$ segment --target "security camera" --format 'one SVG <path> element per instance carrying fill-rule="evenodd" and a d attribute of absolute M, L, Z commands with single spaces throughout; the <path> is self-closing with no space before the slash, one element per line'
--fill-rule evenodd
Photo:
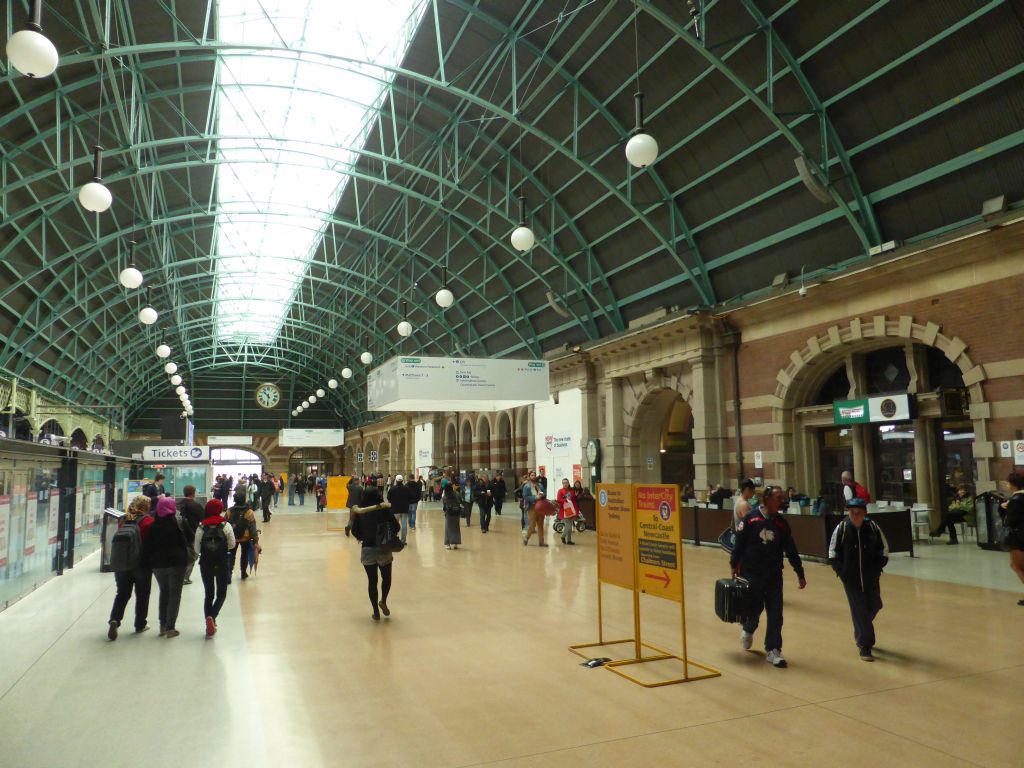
<path fill-rule="evenodd" d="M 801 285 L 798 292 L 800 297 L 804 297 L 806 296 L 808 291 L 806 286 Z"/>

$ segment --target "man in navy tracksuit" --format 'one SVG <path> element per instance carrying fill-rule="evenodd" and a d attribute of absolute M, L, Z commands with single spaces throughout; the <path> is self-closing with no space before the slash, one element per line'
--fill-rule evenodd
<path fill-rule="evenodd" d="M 848 519 L 841 521 L 833 532 L 829 548 L 829 562 L 843 583 L 850 607 L 855 639 L 862 661 L 873 662 L 872 648 L 875 644 L 875 635 L 873 621 L 882 607 L 880 591 L 880 576 L 888 560 L 888 550 L 886 538 L 877 524 L 866 518 L 866 501 L 856 496 L 846 501 Z"/>
<path fill-rule="evenodd" d="M 737 526 L 736 544 L 730 560 L 733 576 L 739 575 L 750 583 L 750 609 L 741 634 L 741 646 L 746 650 L 751 649 L 753 633 L 757 628 L 762 610 L 767 614 L 765 645 L 767 661 L 777 667 L 786 667 L 787 663 L 781 654 L 783 614 L 783 555 L 787 558 L 798 576 L 800 589 L 805 588 L 806 582 L 803 567 L 788 524 L 778 513 L 786 503 L 786 495 L 782 488 L 775 488 L 765 494 L 762 508 L 748 513 Z"/>

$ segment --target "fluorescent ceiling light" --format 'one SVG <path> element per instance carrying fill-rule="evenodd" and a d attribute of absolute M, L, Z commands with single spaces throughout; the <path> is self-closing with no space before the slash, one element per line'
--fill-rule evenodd
<path fill-rule="evenodd" d="M 401 63 L 425 8 L 425 0 L 376 0 L 372 3 L 353 3 L 334 0 L 220 0 L 217 7 L 219 38 L 229 43 L 277 47 L 269 51 L 224 50 L 218 61 L 218 129 L 217 210 L 214 249 L 217 259 L 215 298 L 218 341 L 271 344 L 279 333 L 302 279 L 349 179 L 348 173 L 375 122 L 375 112 L 385 101 L 393 76 L 373 66 L 334 65 L 314 52 L 336 53 L 390 67 Z"/>

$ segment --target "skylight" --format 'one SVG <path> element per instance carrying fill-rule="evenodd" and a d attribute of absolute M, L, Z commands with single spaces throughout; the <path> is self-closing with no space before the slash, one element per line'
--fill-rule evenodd
<path fill-rule="evenodd" d="M 361 73 L 306 52 L 333 53 L 395 67 L 403 58 L 423 12 L 425 0 L 376 0 L 367 3 L 330 0 L 222 0 L 217 4 L 219 38 L 229 43 L 275 46 L 277 51 L 225 51 L 218 61 L 218 141 L 219 160 L 217 184 L 215 313 L 217 341 L 268 345 L 277 337 L 301 280 L 345 188 L 356 154 L 349 147 L 362 148 L 374 123 L 374 112 L 384 101 L 390 75 L 373 66 Z"/>

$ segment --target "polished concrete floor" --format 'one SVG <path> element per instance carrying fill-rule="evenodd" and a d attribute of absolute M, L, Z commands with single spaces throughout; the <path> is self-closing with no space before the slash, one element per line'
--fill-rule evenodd
<path fill-rule="evenodd" d="M 576 547 L 522 547 L 517 515 L 496 518 L 490 534 L 464 528 L 463 548 L 447 552 L 441 545 L 440 511 L 426 511 L 408 549 L 396 557 L 391 619 L 373 623 L 355 543 L 329 528 L 336 517 L 283 510 L 264 530 L 264 556 L 256 577 L 233 584 L 216 639 L 203 640 L 201 585 L 187 586 L 175 640 L 125 633 L 113 644 L 104 635 L 114 587 L 111 575 L 96 573 L 94 557 L 0 613 L 0 766 L 360 766 L 635 766 L 646 765 L 1023 766 L 1024 609 L 1015 605 L 1023 590 L 1000 590 L 897 575 L 884 577 L 877 663 L 858 661 L 843 592 L 829 568 L 808 564 L 808 588 L 801 593 L 787 570 L 785 649 L 790 669 L 777 670 L 739 647 L 737 627 L 718 622 L 712 610 L 712 582 L 727 571 L 723 553 L 710 548 L 684 548 L 690 657 L 723 670 L 720 678 L 647 690 L 603 669 L 585 669 L 566 646 L 597 639 L 594 534 L 579 534 Z M 644 639 L 678 648 L 677 605 L 643 598 Z M 623 638 L 631 633 L 628 592 L 605 588 L 606 636 Z M 645 675 L 652 678 L 677 671 L 646 664 Z M 618 656 L 623 646 L 600 653 Z"/>

